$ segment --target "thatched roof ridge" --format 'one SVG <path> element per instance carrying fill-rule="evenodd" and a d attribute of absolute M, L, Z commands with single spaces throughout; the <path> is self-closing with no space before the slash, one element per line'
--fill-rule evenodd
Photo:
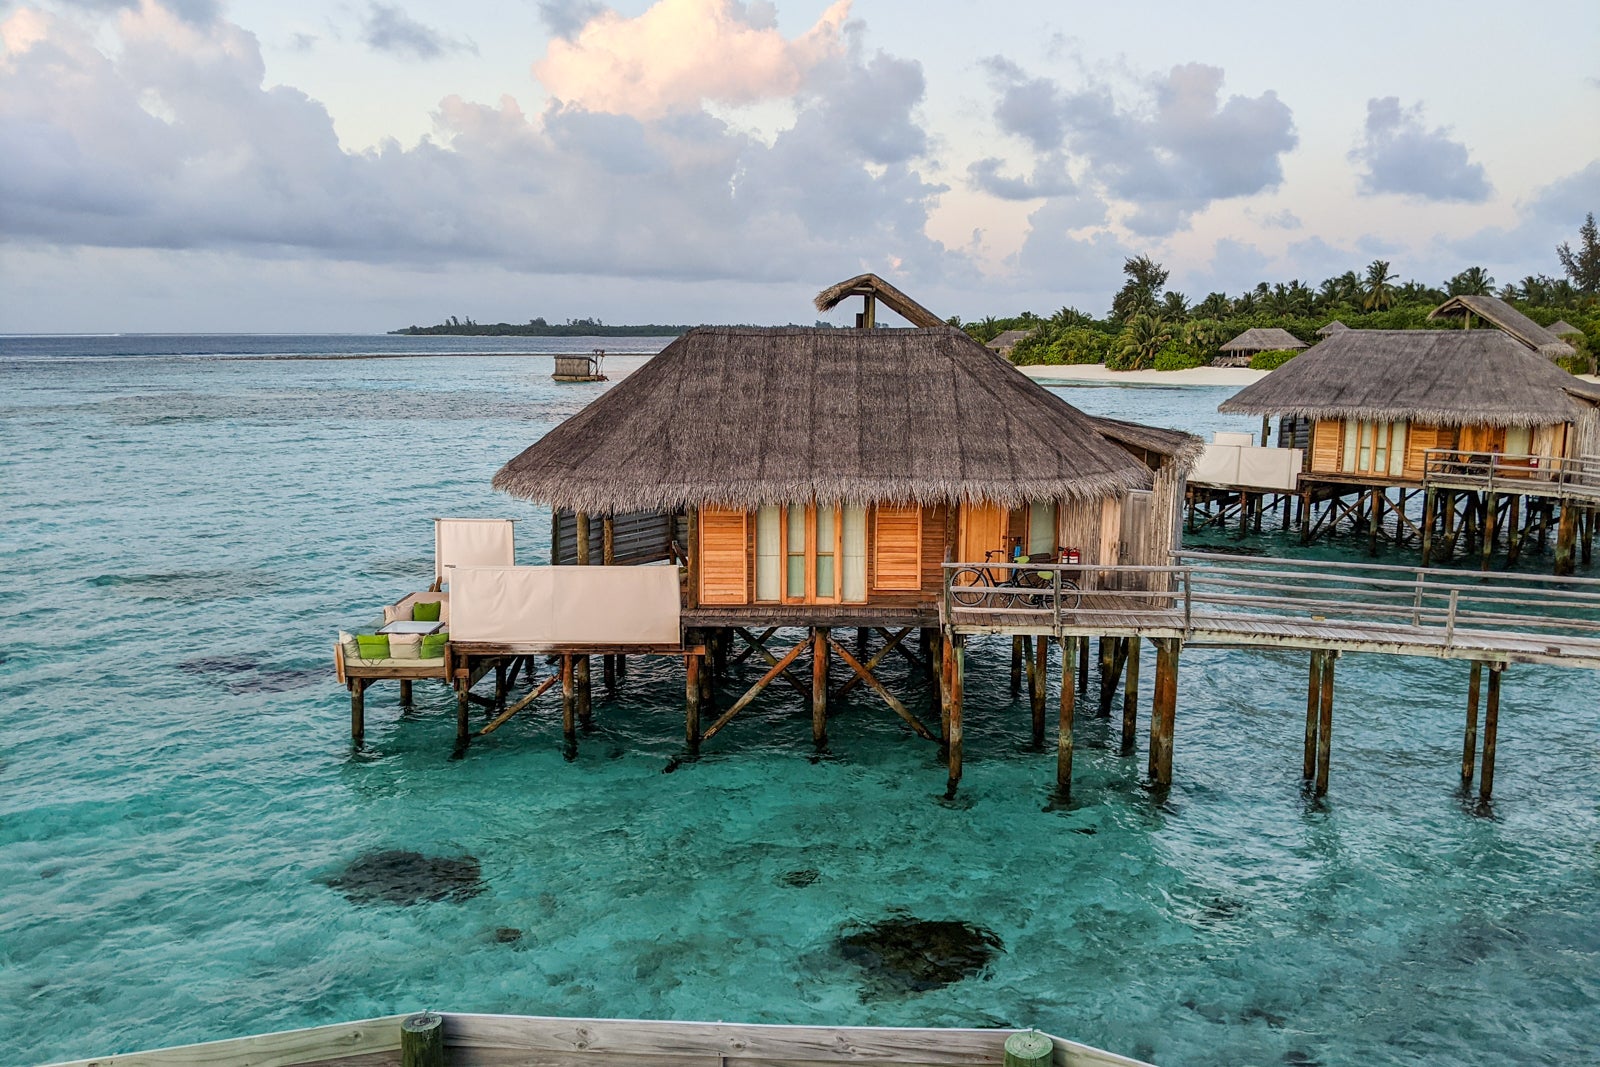
<path fill-rule="evenodd" d="M 1097 498 L 1151 485 L 1151 470 L 1086 416 L 956 329 L 860 330 L 793 328 L 705 327 L 693 329 L 499 470 L 493 487 L 556 507 L 599 514 L 717 504 L 750 508 L 764 504 L 897 502 L 927 504 L 988 500 L 1011 507 L 1035 500 Z"/>
<path fill-rule="evenodd" d="M 1574 355 L 1576 351 L 1556 335 L 1501 299 L 1489 296 L 1463 295 L 1451 298 L 1429 313 L 1429 320 L 1474 315 L 1497 327 L 1530 348 L 1551 359 Z"/>
<path fill-rule="evenodd" d="M 1584 384 L 1498 330 L 1350 330 L 1333 335 L 1225 401 L 1218 410 L 1229 413 L 1385 421 L 1404 419 L 1435 425 L 1533 426 L 1575 420 L 1583 410 L 1571 394 L 1584 392 Z"/>
<path fill-rule="evenodd" d="M 1122 444 L 1174 460 L 1186 472 L 1204 449 L 1205 443 L 1202 438 L 1184 431 L 1135 423 L 1099 416 L 1090 416 L 1091 420 L 1103 435 Z"/>
<path fill-rule="evenodd" d="M 1305 349 L 1307 345 L 1288 331 L 1278 328 L 1250 328 L 1221 346 L 1220 350 L 1226 352 L 1253 352 L 1276 351 Z"/>
<path fill-rule="evenodd" d="M 1577 327 L 1567 322 L 1563 319 L 1559 319 L 1546 328 L 1547 331 L 1559 338 L 1572 334 L 1582 335 L 1582 331 Z"/>
<path fill-rule="evenodd" d="M 945 321 L 894 286 L 875 274 L 865 273 L 838 283 L 820 292 L 813 301 L 818 312 L 830 311 L 849 296 L 870 292 L 876 299 L 916 327 L 933 328 L 946 326 Z"/>
<path fill-rule="evenodd" d="M 1336 319 L 1331 321 L 1316 331 L 1318 337 L 1327 337 L 1335 333 L 1346 331 L 1351 328 L 1339 320 Z"/>

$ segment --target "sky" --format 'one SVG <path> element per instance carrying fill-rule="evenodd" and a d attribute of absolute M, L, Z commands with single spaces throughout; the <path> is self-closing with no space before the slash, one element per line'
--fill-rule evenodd
<path fill-rule="evenodd" d="M 1438 284 L 1467 266 L 1483 266 L 1501 284 L 1560 270 L 1554 252 L 1600 204 L 1600 4 L 1558 0 L 1513 10 L 1472 0 L 1312 4 L 1239 0 L 1087 4 L 1064 0 L 393 0 L 0 0 L 0 332 L 374 332 L 456 316 L 483 322 L 597 318 L 610 323 L 812 323 L 815 292 L 864 270 L 881 274 L 940 315 L 972 319 L 1070 307 L 1105 315 L 1127 256 L 1151 255 L 1190 300 L 1296 277 L 1309 283 L 1385 258 L 1400 277 Z"/>

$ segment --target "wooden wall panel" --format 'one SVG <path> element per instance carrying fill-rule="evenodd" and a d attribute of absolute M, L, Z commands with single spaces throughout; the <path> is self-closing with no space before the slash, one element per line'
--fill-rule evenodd
<path fill-rule="evenodd" d="M 880 505 L 875 512 L 872 542 L 874 553 L 873 589 L 896 591 L 916 591 L 922 586 L 922 509 L 916 506 L 892 506 Z"/>
<path fill-rule="evenodd" d="M 700 549 L 700 604 L 743 604 L 748 602 L 749 563 L 748 516 L 743 510 L 706 508 L 701 511 L 699 527 Z"/>
<path fill-rule="evenodd" d="M 1344 431 L 1343 422 L 1339 420 L 1317 420 L 1312 435 L 1311 470 L 1319 472 L 1338 472 L 1340 468 Z"/>

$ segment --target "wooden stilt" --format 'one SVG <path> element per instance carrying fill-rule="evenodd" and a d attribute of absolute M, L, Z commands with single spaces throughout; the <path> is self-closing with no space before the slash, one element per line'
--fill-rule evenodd
<path fill-rule="evenodd" d="M 578 717 L 580 724 L 586 729 L 592 725 L 592 695 L 590 663 L 591 656 L 586 655 L 574 656 L 574 681 L 575 685 Z"/>
<path fill-rule="evenodd" d="M 1470 666 L 1468 698 L 1461 767 L 1461 778 L 1464 788 L 1471 783 L 1475 770 L 1482 663 L 1474 660 Z"/>
<path fill-rule="evenodd" d="M 1139 678 L 1139 662 L 1141 638 L 1133 637 L 1128 640 L 1126 678 L 1125 676 L 1120 752 L 1125 756 L 1132 753 L 1136 744 Z"/>
<path fill-rule="evenodd" d="M 1021 635 L 1013 635 L 1011 649 L 1010 672 L 1010 693 L 1013 699 L 1019 695 L 1021 686 L 1024 642 L 1026 639 Z"/>
<path fill-rule="evenodd" d="M 898 716 L 908 723 L 919 736 L 928 740 L 935 740 L 934 736 L 876 676 L 841 644 L 829 637 L 824 640 L 854 674 L 862 680 L 878 694 Z"/>
<path fill-rule="evenodd" d="M 1030 658 L 1030 682 L 1029 686 L 1032 732 L 1032 744 L 1042 745 L 1045 732 L 1045 711 L 1049 657 L 1049 637 L 1039 636 L 1034 644 Z"/>
<path fill-rule="evenodd" d="M 531 704 L 553 686 L 557 680 L 555 676 L 551 676 L 520 700 L 513 704 L 492 721 L 479 730 L 477 736 L 484 736 L 495 731 L 519 712 Z"/>
<path fill-rule="evenodd" d="M 1311 652 L 1305 726 L 1302 779 L 1311 781 L 1315 773 L 1321 688 L 1326 652 L 1319 650 Z"/>
<path fill-rule="evenodd" d="M 1430 488 L 1425 491 L 1422 520 L 1421 566 L 1430 567 L 1433 543 L 1433 535 L 1436 505 L 1436 490 Z"/>
<path fill-rule="evenodd" d="M 1592 563 L 1592 553 L 1596 527 L 1597 509 L 1591 507 L 1583 510 L 1584 532 L 1581 538 L 1581 561 L 1586 567 Z"/>
<path fill-rule="evenodd" d="M 1160 638 L 1156 640 L 1157 654 L 1155 689 L 1151 718 L 1152 722 L 1148 774 L 1153 784 L 1162 787 L 1170 785 L 1172 760 L 1180 644 L 1177 638 Z"/>
<path fill-rule="evenodd" d="M 1490 664 L 1485 709 L 1482 759 L 1480 775 L 1479 804 L 1486 805 L 1490 802 L 1493 788 L 1501 682 L 1504 666 L 1500 664 Z"/>
<path fill-rule="evenodd" d="M 948 777 L 947 784 L 947 797 L 953 797 L 960 780 L 962 772 L 963 744 L 962 708 L 964 688 L 964 639 L 957 634 L 950 639 L 951 679 L 951 693 L 947 742 L 948 751 L 947 758 Z"/>
<path fill-rule="evenodd" d="M 1103 662 L 1100 701 L 1097 712 L 1097 718 L 1109 718 L 1118 685 L 1127 660 L 1128 638 L 1111 638 L 1109 642 L 1109 663 Z"/>
<path fill-rule="evenodd" d="M 938 677 L 941 724 L 940 736 L 941 746 L 941 755 L 948 759 L 948 741 L 950 733 L 950 709 L 953 696 L 952 671 L 953 659 L 948 636 L 941 630 L 936 639 L 936 649 L 939 665 L 939 673 Z"/>
<path fill-rule="evenodd" d="M 1383 490 L 1373 489 L 1370 495 L 1370 508 L 1368 524 L 1368 550 L 1370 556 L 1376 556 L 1378 552 L 1378 538 L 1381 524 L 1380 503 L 1380 496 Z"/>
<path fill-rule="evenodd" d="M 561 669 L 563 739 L 569 759 L 576 751 L 576 699 L 574 689 L 574 657 L 569 654 L 562 656 Z"/>
<path fill-rule="evenodd" d="M 751 703 L 767 685 L 781 674 L 808 648 L 813 647 L 813 639 L 809 637 L 800 641 L 781 658 L 775 660 L 773 664 L 763 676 L 703 733 L 702 740 L 709 740 L 740 712 Z M 697 700 L 700 689 L 697 676 L 693 687 Z"/>
<path fill-rule="evenodd" d="M 1073 734 L 1076 698 L 1076 692 L 1070 677 L 1074 655 L 1079 637 L 1063 637 L 1062 666 L 1062 681 L 1059 698 L 1057 767 L 1056 782 L 1058 797 L 1063 800 L 1070 799 L 1074 742 Z"/>
<path fill-rule="evenodd" d="M 1337 652 L 1323 652 L 1324 657 L 1319 698 L 1319 715 L 1317 745 L 1317 760 L 1314 790 L 1314 796 L 1319 798 L 1327 794 L 1330 770 L 1332 721 Z"/>
<path fill-rule="evenodd" d="M 358 746 L 363 743 L 364 735 L 364 693 L 367 683 L 366 679 L 350 679 L 349 684 L 351 703 L 351 732 L 353 744 Z"/>
<path fill-rule="evenodd" d="M 1087 689 L 1089 673 L 1089 640 L 1085 637 L 1078 640 L 1078 674 L 1077 687 L 1080 695 L 1086 693 Z"/>
<path fill-rule="evenodd" d="M 825 741 L 828 700 L 828 679 L 829 629 L 817 627 L 813 632 L 812 725 L 814 743 L 820 747 Z"/>
<path fill-rule="evenodd" d="M 413 684 L 411 679 L 402 679 L 399 683 L 399 700 L 402 706 L 410 706 L 413 701 Z"/>
<path fill-rule="evenodd" d="M 1489 570 L 1495 541 L 1496 521 L 1497 495 L 1493 493 L 1488 493 L 1486 501 L 1483 519 L 1483 528 L 1481 552 L 1481 570 L 1485 571 Z"/>
<path fill-rule="evenodd" d="M 497 659 L 494 664 L 495 682 L 494 705 L 498 708 L 504 708 L 508 688 L 506 664 L 505 659 Z"/>
<path fill-rule="evenodd" d="M 603 682 L 606 693 L 608 699 L 614 699 L 617 691 L 617 678 L 616 661 L 618 657 L 610 654 L 603 656 Z"/>
<path fill-rule="evenodd" d="M 467 670 L 458 670 L 456 683 L 457 695 L 455 753 L 459 755 L 465 752 L 470 743 L 469 719 L 471 674 L 469 661 Z"/>
<path fill-rule="evenodd" d="M 685 685 L 686 715 L 686 741 L 691 753 L 698 752 L 701 740 L 701 716 L 699 675 L 700 671 L 700 656 L 691 654 L 685 657 L 686 680 Z"/>
<path fill-rule="evenodd" d="M 1577 517 L 1579 509 L 1572 501 L 1564 501 L 1560 507 L 1560 517 L 1555 551 L 1554 570 L 1555 575 L 1571 575 L 1575 570 L 1574 553 L 1577 535 Z"/>

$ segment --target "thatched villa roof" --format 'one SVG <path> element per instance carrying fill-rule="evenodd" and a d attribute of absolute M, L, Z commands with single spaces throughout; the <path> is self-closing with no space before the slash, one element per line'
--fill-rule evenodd
<path fill-rule="evenodd" d="M 1555 334 L 1538 324 L 1504 301 L 1491 296 L 1463 295 L 1451 298 L 1430 313 L 1429 319 L 1474 315 L 1497 327 L 1529 348 L 1551 359 L 1574 355 L 1575 350 Z"/>
<path fill-rule="evenodd" d="M 1306 344 L 1287 331 L 1280 328 L 1251 328 L 1219 347 L 1222 352 L 1257 352 L 1306 349 Z"/>
<path fill-rule="evenodd" d="M 1127 447 L 1144 451 L 1157 456 L 1174 459 L 1186 469 L 1200 454 L 1206 446 L 1201 438 L 1183 431 L 1150 426 L 1099 416 L 1090 416 L 1091 420 L 1103 435 Z"/>
<path fill-rule="evenodd" d="M 1331 321 L 1316 331 L 1317 335 L 1324 338 L 1336 333 L 1351 329 L 1347 325 L 1336 319 Z"/>
<path fill-rule="evenodd" d="M 1549 332 L 1559 338 L 1573 334 L 1583 334 L 1580 329 L 1565 321 L 1559 319 L 1546 328 Z"/>
<path fill-rule="evenodd" d="M 904 330 L 714 327 L 693 329 L 500 469 L 493 487 L 563 509 L 599 514 L 715 504 L 754 507 L 762 504 L 991 501 L 1011 506 L 1034 500 L 1095 498 L 1153 483 L 1150 468 L 1117 440 L 1136 433 L 1186 454 L 1192 437 L 1141 427 L 1111 432 L 954 328 Z"/>
<path fill-rule="evenodd" d="M 1005 331 L 986 343 L 985 347 L 1002 355 L 1008 355 L 1017 343 L 1032 335 L 1034 331 L 1030 329 L 1015 329 Z"/>
<path fill-rule="evenodd" d="M 1600 388 L 1578 380 L 1499 330 L 1350 330 L 1335 334 L 1225 401 L 1218 410 L 1229 413 L 1385 421 L 1404 419 L 1434 425 L 1530 426 L 1577 420 L 1583 405 L 1575 396 L 1600 402 Z"/>
<path fill-rule="evenodd" d="M 944 320 L 877 275 L 867 273 L 840 282 L 820 292 L 813 303 L 820 313 L 831 310 L 851 295 L 870 295 L 916 327 L 933 328 L 946 326 Z"/>

